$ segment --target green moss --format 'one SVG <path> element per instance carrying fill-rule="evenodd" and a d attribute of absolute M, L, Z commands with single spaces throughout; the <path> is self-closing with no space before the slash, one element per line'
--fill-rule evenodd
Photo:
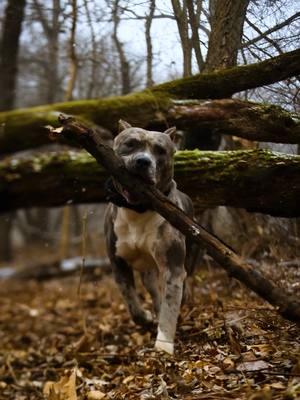
<path fill-rule="evenodd" d="M 232 181 L 237 180 L 241 181 L 241 176 L 250 177 L 254 179 L 259 178 L 260 173 L 265 174 L 272 173 L 272 170 L 287 163 L 291 166 L 293 163 L 298 169 L 300 164 L 300 156 L 283 154 L 260 149 L 247 151 L 243 150 L 233 151 L 201 151 L 196 149 L 192 151 L 181 151 L 175 154 L 175 172 L 178 177 L 189 176 L 189 180 L 198 184 L 207 181 L 224 182 L 224 180 Z"/>
<path fill-rule="evenodd" d="M 74 115 L 83 122 L 96 124 L 115 132 L 117 131 L 119 118 L 125 119 L 134 125 L 144 127 L 154 119 L 162 119 L 161 114 L 164 114 L 170 105 L 170 101 L 165 95 L 158 95 L 154 96 L 149 90 L 143 92 L 97 100 L 87 100 L 68 102 L 11 111 L 0 113 L 0 152 L 18 151 L 23 149 L 36 147 L 49 142 L 47 130 L 43 129 L 45 125 L 49 125 L 58 126 L 57 118 L 60 113 L 64 113 L 70 115 Z"/>

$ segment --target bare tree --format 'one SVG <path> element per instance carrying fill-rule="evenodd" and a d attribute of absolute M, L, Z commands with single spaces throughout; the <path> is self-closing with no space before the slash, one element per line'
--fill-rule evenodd
<path fill-rule="evenodd" d="M 0 42 L 0 86 L 1 90 L 0 101 L 0 111 L 13 109 L 16 95 L 16 87 L 18 71 L 18 58 L 20 37 L 22 28 L 22 24 L 24 17 L 24 13 L 26 4 L 26 0 L 8 0 L 7 5 L 5 10 L 5 14 Z M 9 261 L 12 257 L 11 235 L 13 216 L 13 214 L 8 214 L 0 217 L 0 260 Z"/>
<path fill-rule="evenodd" d="M 72 0 L 72 11 L 71 16 L 72 20 L 71 33 L 69 44 L 69 76 L 66 90 L 65 95 L 65 101 L 69 101 L 73 99 L 73 93 L 76 81 L 78 65 L 76 51 L 76 37 L 77 15 L 77 0 Z"/>
<path fill-rule="evenodd" d="M 61 25 L 59 19 L 62 11 L 61 4 L 61 0 L 52 0 L 52 7 L 51 18 L 49 21 L 44 11 L 43 6 L 38 0 L 33 0 L 34 7 L 37 13 L 38 19 L 42 26 L 43 30 L 48 42 L 48 50 L 47 54 L 48 58 L 48 61 L 46 65 L 47 71 L 47 103 L 54 103 L 57 99 L 57 95 L 59 91 L 59 76 L 58 72 L 59 60 L 59 36 Z"/>
<path fill-rule="evenodd" d="M 196 11 L 195 13 L 194 5 L 194 1 L 192 0 L 186 0 L 188 10 L 189 22 L 191 28 L 192 34 L 192 35 L 191 39 L 197 62 L 199 71 L 201 71 L 203 67 L 204 63 L 204 61 L 200 45 L 199 29 L 200 25 L 200 17 L 202 9 L 203 4 L 203 0 L 198 1 L 197 7 L 198 7 L 197 13 Z"/>
<path fill-rule="evenodd" d="M 121 94 L 126 94 L 130 93 L 131 89 L 130 74 L 130 64 L 127 58 L 125 53 L 123 44 L 120 40 L 118 36 L 118 29 L 120 22 L 120 13 L 119 0 L 114 0 L 112 6 L 112 13 L 111 13 L 113 24 L 113 33 L 112 37 L 118 52 L 120 64 L 121 74 Z"/>
<path fill-rule="evenodd" d="M 187 12 L 187 1 L 183 0 L 182 5 L 180 0 L 172 0 L 172 5 L 175 18 L 177 25 L 180 38 L 181 45 L 183 56 L 183 77 L 190 76 L 192 73 L 192 44 L 189 35 L 188 10 Z"/>
<path fill-rule="evenodd" d="M 150 0 L 149 13 L 146 17 L 145 26 L 145 37 L 147 50 L 147 54 L 146 61 L 147 59 L 146 80 L 146 86 L 150 88 L 153 84 L 153 69 L 152 71 L 153 63 L 153 50 L 152 45 L 151 30 L 151 26 L 152 24 L 155 11 L 155 0 Z"/>
<path fill-rule="evenodd" d="M 90 30 L 90 35 L 92 47 L 91 56 L 91 68 L 90 79 L 88 85 L 87 93 L 86 97 L 89 98 L 93 98 L 94 91 L 96 78 L 97 64 L 97 48 L 96 37 L 94 28 L 87 0 L 84 0 L 84 6 Z"/>
<path fill-rule="evenodd" d="M 14 105 L 16 92 L 16 86 L 18 70 L 18 59 L 19 45 L 26 0 L 8 0 L 5 13 L 0 45 L 0 85 L 1 89 L 0 104 L 0 111 L 13 109 Z"/>

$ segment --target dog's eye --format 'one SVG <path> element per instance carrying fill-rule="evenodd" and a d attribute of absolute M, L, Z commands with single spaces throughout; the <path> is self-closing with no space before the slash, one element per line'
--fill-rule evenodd
<path fill-rule="evenodd" d="M 131 149 L 137 146 L 138 145 L 138 141 L 134 139 L 132 139 L 127 141 L 123 144 L 129 149 Z"/>
<path fill-rule="evenodd" d="M 157 154 L 160 155 L 165 155 L 166 153 L 166 149 L 163 147 L 159 145 L 156 145 L 154 149 Z"/>

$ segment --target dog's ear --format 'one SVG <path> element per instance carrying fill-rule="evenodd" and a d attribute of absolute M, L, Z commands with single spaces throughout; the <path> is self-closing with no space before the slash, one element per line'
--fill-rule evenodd
<path fill-rule="evenodd" d="M 121 119 L 119 121 L 119 133 L 126 129 L 133 127 L 127 122 Z"/>
<path fill-rule="evenodd" d="M 164 133 L 169 135 L 172 141 L 174 141 L 176 137 L 176 127 L 174 126 L 172 127 L 171 127 L 164 131 Z"/>

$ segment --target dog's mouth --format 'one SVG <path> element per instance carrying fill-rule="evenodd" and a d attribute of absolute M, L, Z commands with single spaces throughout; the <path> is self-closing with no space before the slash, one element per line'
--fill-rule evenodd
<path fill-rule="evenodd" d="M 152 168 L 150 169 L 139 169 L 136 167 L 127 169 L 134 175 L 140 179 L 142 179 L 143 182 L 150 185 L 155 185 L 156 183 L 156 179 L 154 170 Z"/>
<path fill-rule="evenodd" d="M 129 204 L 136 205 L 140 203 L 140 199 L 135 195 L 127 190 L 128 189 L 121 188 L 120 193 L 121 191 L 121 194 Z"/>
<path fill-rule="evenodd" d="M 119 187 L 119 191 L 120 193 L 126 200 L 129 204 L 136 205 L 141 203 L 141 199 L 140 196 L 135 194 L 124 188 L 120 185 Z M 143 178 L 143 182 L 149 185 L 155 185 L 155 179 L 150 176 L 147 175 L 142 177 Z M 140 179 L 141 177 L 141 176 L 136 174 Z"/>

